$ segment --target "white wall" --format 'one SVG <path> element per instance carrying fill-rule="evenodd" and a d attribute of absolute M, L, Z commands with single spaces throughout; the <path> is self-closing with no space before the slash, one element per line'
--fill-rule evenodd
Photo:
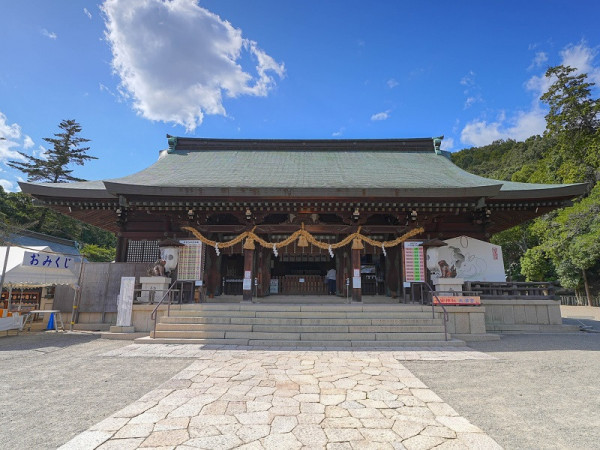
<path fill-rule="evenodd" d="M 428 260 L 427 265 L 434 276 L 442 276 L 442 269 L 440 264 L 452 273 L 451 277 L 462 278 L 466 281 L 506 282 L 506 278 L 501 247 L 489 243 L 465 236 L 444 240 L 449 246 L 437 247 L 432 251 L 428 251 Z"/>

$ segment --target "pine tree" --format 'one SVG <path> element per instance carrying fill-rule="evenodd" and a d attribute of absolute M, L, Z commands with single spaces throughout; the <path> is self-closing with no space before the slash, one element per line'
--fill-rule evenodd
<path fill-rule="evenodd" d="M 72 181 L 86 181 L 82 179 L 72 176 L 72 169 L 67 168 L 72 164 L 79 165 L 83 165 L 86 161 L 98 158 L 86 154 L 90 147 L 80 147 L 80 145 L 90 141 L 77 135 L 81 132 L 81 126 L 74 120 L 64 120 L 58 125 L 62 132 L 56 133 L 54 138 L 43 138 L 53 147 L 46 152 L 47 159 L 39 158 L 19 152 L 26 160 L 26 162 L 8 160 L 7 165 L 11 167 L 19 170 L 27 175 L 28 181 L 40 181 L 56 183 Z"/>

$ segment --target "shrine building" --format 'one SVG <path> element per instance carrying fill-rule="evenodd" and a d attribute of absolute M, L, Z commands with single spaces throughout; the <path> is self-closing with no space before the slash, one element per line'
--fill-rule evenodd
<path fill-rule="evenodd" d="M 217 301 L 220 294 L 237 295 L 246 300 L 253 296 L 282 295 L 326 295 L 327 287 L 323 280 L 329 269 L 336 268 L 336 293 L 360 301 L 363 295 L 402 296 L 407 274 L 401 257 L 404 241 L 442 239 L 466 236 L 487 241 L 491 235 L 570 203 L 587 189 L 583 184 L 557 185 L 521 183 L 495 180 L 471 174 L 452 164 L 449 153 L 440 149 L 442 138 L 339 140 L 206 139 L 168 136 L 168 149 L 160 151 L 157 162 L 144 170 L 121 178 L 69 183 L 20 183 L 21 189 L 35 197 L 40 204 L 75 218 L 115 233 L 118 238 L 116 262 L 154 262 L 158 256 L 158 242 L 167 238 L 179 240 L 201 240 L 205 245 L 203 282 L 209 295 Z"/>

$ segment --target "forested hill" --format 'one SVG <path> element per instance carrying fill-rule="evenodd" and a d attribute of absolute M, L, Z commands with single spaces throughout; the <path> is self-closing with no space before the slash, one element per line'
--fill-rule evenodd
<path fill-rule="evenodd" d="M 555 144 L 554 139 L 547 137 L 533 136 L 522 142 L 511 140 L 500 140 L 486 146 L 469 148 L 451 154 L 451 158 L 454 163 L 468 172 L 492 179 L 527 182 L 539 163 Z"/>
<path fill-rule="evenodd" d="M 6 192 L 0 186 L 0 239 L 4 242 L 10 233 L 17 232 L 22 229 L 26 229 L 54 236 L 77 241 L 82 247 L 81 251 L 90 261 L 114 261 L 116 240 L 114 234 L 48 209 L 34 206 L 30 195 L 19 192 L 14 193 Z"/>
<path fill-rule="evenodd" d="M 461 150 L 451 155 L 453 162 L 465 170 L 488 178 L 533 183 L 588 183 L 589 189 L 588 194 L 576 200 L 572 206 L 557 210 L 531 221 L 492 236 L 491 241 L 502 246 L 504 259 L 508 278 L 513 280 L 556 281 L 565 288 L 574 290 L 588 299 L 588 303 L 598 305 L 600 301 L 600 101 L 591 94 L 598 91 L 585 74 L 578 74 L 570 67 L 557 66 L 549 69 L 545 75 L 555 81 L 540 99 L 549 107 L 544 135 L 532 137 L 521 143 L 513 140 L 497 141 L 489 145 Z"/>

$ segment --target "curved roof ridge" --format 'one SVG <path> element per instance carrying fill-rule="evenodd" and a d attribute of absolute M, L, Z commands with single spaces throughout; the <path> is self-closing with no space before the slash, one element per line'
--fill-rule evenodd
<path fill-rule="evenodd" d="M 217 151 L 221 150 L 238 151 L 278 151 L 282 152 L 299 151 L 332 151 L 336 150 L 351 151 L 376 151 L 419 152 L 435 152 L 434 140 L 439 138 L 404 138 L 382 139 L 231 139 L 178 137 L 167 135 L 169 143 L 169 152 L 180 151 Z"/>

